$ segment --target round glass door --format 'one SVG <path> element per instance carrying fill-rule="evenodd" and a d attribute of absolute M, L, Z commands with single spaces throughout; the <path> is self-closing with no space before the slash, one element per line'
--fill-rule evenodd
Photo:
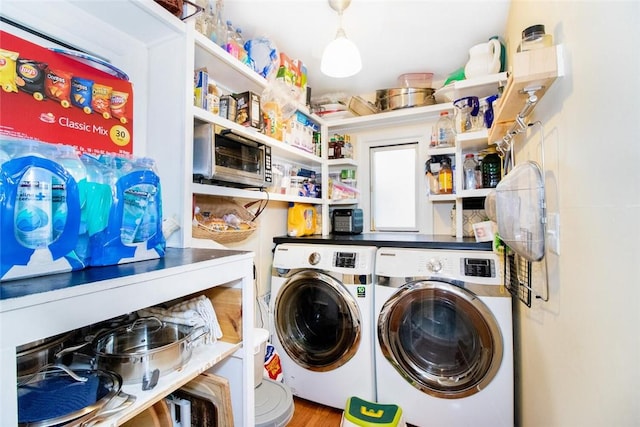
<path fill-rule="evenodd" d="M 497 321 L 489 309 L 477 296 L 463 288 L 448 283 L 435 281 L 414 281 L 404 285 L 384 304 L 378 319 L 378 338 L 383 354 L 403 377 L 415 387 L 432 396 L 444 398 L 458 398 L 471 395 L 485 388 L 495 375 L 501 363 L 503 351 L 502 337 Z"/>
<path fill-rule="evenodd" d="M 283 284 L 276 297 L 274 313 L 275 329 L 281 344 L 288 355 L 299 365 L 313 371 L 328 371 L 338 368 L 352 358 L 358 348 L 361 334 L 361 315 L 356 301 L 343 284 L 331 276 L 315 271 L 302 271 L 293 275 Z"/>

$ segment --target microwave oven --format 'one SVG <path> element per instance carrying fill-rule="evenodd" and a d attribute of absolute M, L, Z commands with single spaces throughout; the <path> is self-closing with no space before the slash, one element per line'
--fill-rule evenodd
<path fill-rule="evenodd" d="M 271 147 L 217 125 L 209 124 L 202 124 L 194 127 L 193 158 L 193 176 L 195 182 L 228 185 L 238 187 L 257 187 L 261 188 L 272 182 L 271 159 Z"/>

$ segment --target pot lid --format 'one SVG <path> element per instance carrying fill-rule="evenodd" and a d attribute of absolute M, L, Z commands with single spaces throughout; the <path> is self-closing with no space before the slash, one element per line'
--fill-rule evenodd
<path fill-rule="evenodd" d="M 103 408 L 120 390 L 122 383 L 122 379 L 117 373 L 109 371 L 96 369 L 87 369 L 73 370 L 63 365 L 53 364 L 44 366 L 38 373 L 19 379 L 17 392 L 18 398 L 18 422 L 20 426 L 52 426 L 68 422 L 89 414 L 94 413 Z"/>

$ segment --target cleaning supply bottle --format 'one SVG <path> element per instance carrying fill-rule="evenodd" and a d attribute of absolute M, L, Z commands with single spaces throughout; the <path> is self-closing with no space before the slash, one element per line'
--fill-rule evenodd
<path fill-rule="evenodd" d="M 315 219 L 316 212 L 313 206 L 309 204 L 290 202 L 288 207 L 287 224 L 287 235 L 291 237 L 297 237 L 309 235 L 313 235 L 316 229 L 316 217 Z"/>

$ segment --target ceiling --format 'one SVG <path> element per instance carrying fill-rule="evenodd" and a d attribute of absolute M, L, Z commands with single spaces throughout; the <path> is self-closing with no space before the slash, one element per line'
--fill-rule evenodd
<path fill-rule="evenodd" d="M 434 88 L 438 88 L 450 73 L 464 66 L 468 58 L 468 49 L 475 44 L 483 42 L 496 35 L 503 37 L 511 0 L 353 0 L 343 14 L 343 26 L 347 35 L 360 49 L 363 65 L 362 71 L 355 76 L 341 79 L 327 77 L 320 73 L 320 62 L 323 49 L 334 37 L 339 23 L 338 15 L 330 6 L 328 0 L 224 0 L 224 17 L 241 29 L 246 38 L 265 36 L 272 40 L 279 51 L 287 54 L 290 58 L 302 60 L 308 70 L 308 84 L 312 89 L 312 97 L 328 94 L 360 95 L 373 93 L 378 89 L 398 87 L 397 78 L 402 74 L 412 72 L 433 72 Z"/>

